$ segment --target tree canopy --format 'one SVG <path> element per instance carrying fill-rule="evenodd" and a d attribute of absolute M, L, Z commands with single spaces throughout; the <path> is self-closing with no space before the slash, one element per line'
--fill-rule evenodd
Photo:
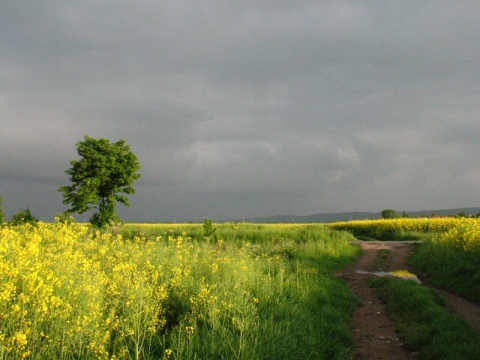
<path fill-rule="evenodd" d="M 121 194 L 134 194 L 135 190 L 132 185 L 141 175 L 137 173 L 140 169 L 140 165 L 137 156 L 131 151 L 129 146 L 122 140 L 112 143 L 106 138 L 95 139 L 86 135 L 84 140 L 77 143 L 77 153 L 81 156 L 81 160 L 73 160 L 69 163 L 73 166 L 66 171 L 73 185 L 60 187 L 58 191 L 62 192 L 64 204 L 72 206 L 66 212 L 80 214 L 92 209 L 97 209 L 89 221 L 96 226 L 101 227 L 112 221 L 117 221 L 119 217 L 115 215 L 116 202 L 120 202 L 129 208 L 129 199 Z"/>
<path fill-rule="evenodd" d="M 397 217 L 396 211 L 391 209 L 384 209 L 381 214 L 384 219 L 393 219 Z"/>

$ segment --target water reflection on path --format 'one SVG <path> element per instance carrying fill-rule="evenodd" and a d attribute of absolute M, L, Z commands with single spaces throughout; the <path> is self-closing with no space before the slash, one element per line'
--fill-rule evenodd
<path fill-rule="evenodd" d="M 395 277 L 413 281 L 420 284 L 422 283 L 415 274 L 412 273 L 407 270 L 397 270 L 389 272 L 381 271 L 373 272 L 362 270 L 354 270 L 358 273 L 363 274 L 370 274 L 381 277 Z"/>

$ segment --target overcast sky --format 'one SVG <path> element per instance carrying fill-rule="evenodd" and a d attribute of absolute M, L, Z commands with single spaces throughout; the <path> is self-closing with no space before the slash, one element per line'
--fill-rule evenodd
<path fill-rule="evenodd" d="M 142 177 L 134 186 L 138 192 L 130 196 L 131 208 L 117 207 L 124 221 L 188 221 L 208 217 L 221 220 L 285 214 L 302 216 L 321 212 L 378 211 L 388 208 L 406 211 L 480 206 L 480 3 L 476 1 L 244 1 L 93 1 L 5 0 L 0 7 L 0 190 L 7 219 L 15 212 L 28 207 L 41 220 L 52 221 L 56 213 L 67 209 L 57 188 L 70 183 L 65 171 L 77 156 L 75 144 L 87 135 L 97 138 L 124 139 L 140 160 Z"/>

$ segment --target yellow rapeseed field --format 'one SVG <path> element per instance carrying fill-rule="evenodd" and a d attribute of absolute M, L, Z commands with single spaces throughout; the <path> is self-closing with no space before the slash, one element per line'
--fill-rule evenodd
<path fill-rule="evenodd" d="M 146 340 L 149 334 L 162 326 L 162 302 L 166 295 L 165 287 L 158 283 L 163 269 L 142 260 L 149 251 L 148 245 L 123 242 L 121 238 L 114 238 L 110 235 L 97 235 L 95 241 L 93 234 L 87 235 L 87 226 L 69 226 L 61 224 L 40 224 L 36 227 L 27 225 L 20 227 L 4 227 L 0 231 L 0 358 L 26 358 L 33 355 L 37 358 L 64 358 L 68 357 L 87 358 L 107 358 L 112 347 L 118 354 L 125 350 L 129 342 L 140 343 Z M 133 313 L 140 311 L 139 321 L 133 321 L 121 315 L 127 311 Z M 111 335 L 115 331 L 115 340 Z"/>
<path fill-rule="evenodd" d="M 444 218 L 407 218 L 385 219 L 363 220 L 357 220 L 345 222 L 339 222 L 330 224 L 331 229 L 344 230 L 352 232 L 357 235 L 368 235 L 376 239 L 389 240 L 394 240 L 394 237 L 409 233 L 442 233 L 454 228 L 463 223 L 472 224 L 478 224 L 479 220 L 474 218 L 462 219 L 450 217 Z"/>
<path fill-rule="evenodd" d="M 191 240 L 185 235 L 174 235 L 174 230 L 166 230 L 154 239 L 141 236 L 125 239 L 116 231 L 96 232 L 87 225 L 38 222 L 38 226 L 5 226 L 0 228 L 0 359 L 103 359 L 192 358 L 196 355 L 190 352 L 198 340 L 193 341 L 202 326 L 204 342 L 208 343 L 214 341 L 230 349 L 241 358 L 249 358 L 253 340 L 247 337 L 256 332 L 261 334 L 258 312 L 259 307 L 276 303 L 279 295 L 287 292 L 302 293 L 295 289 L 311 289 L 301 284 L 312 276 L 318 276 L 316 269 L 304 268 L 297 262 L 297 268 L 287 267 L 287 261 L 284 254 L 273 250 L 268 254 L 257 245 L 245 244 L 241 247 L 224 244 L 221 239 L 213 243 Z"/>
<path fill-rule="evenodd" d="M 475 251 L 480 253 L 480 221 L 477 219 L 460 219 L 457 225 L 444 233 L 436 237 L 432 240 L 434 244 L 451 246 L 458 249 L 468 252 Z"/>
<path fill-rule="evenodd" d="M 480 219 L 476 218 L 457 218 L 450 217 L 446 218 L 403 218 L 391 219 L 359 220 L 333 223 L 329 225 L 333 229 L 349 231 L 356 235 L 368 235 L 376 239 L 389 240 L 395 240 L 395 236 L 411 233 L 416 233 L 431 234 L 430 240 L 437 245 L 443 245 L 469 252 L 472 251 L 480 251 Z"/>
<path fill-rule="evenodd" d="M 138 237 L 126 242 L 120 235 L 93 233 L 84 225 L 45 224 L 40 222 L 36 228 L 29 225 L 0 228 L 0 359 L 34 358 L 38 359 L 85 358 L 111 359 L 124 357 L 128 352 L 139 359 L 153 338 L 164 331 L 168 321 L 170 327 L 181 322 L 188 325 L 183 329 L 186 335 L 195 333 L 194 323 L 200 318 L 212 315 L 219 317 L 228 313 L 232 321 L 241 328 L 244 317 L 242 306 L 255 311 L 254 305 L 259 301 L 248 290 L 249 272 L 246 263 L 246 256 L 230 257 L 212 247 L 195 247 L 191 243 L 186 247 L 184 237 L 172 238 L 168 233 L 152 242 Z M 242 299 L 241 303 L 231 303 L 231 294 L 220 294 L 213 280 L 225 273 L 227 268 L 234 279 L 237 299 Z M 180 318 L 182 310 L 175 307 L 188 303 L 190 318 Z M 165 358 L 172 353 L 172 349 L 164 349 Z M 196 272 L 204 275 L 199 279 L 193 278 Z M 162 240 L 165 246 L 157 246 Z"/>

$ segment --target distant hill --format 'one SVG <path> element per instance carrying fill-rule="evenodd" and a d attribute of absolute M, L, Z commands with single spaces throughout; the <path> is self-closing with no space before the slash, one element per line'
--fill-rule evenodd
<path fill-rule="evenodd" d="M 310 215 L 301 216 L 297 215 L 281 215 L 266 217 L 259 217 L 240 220 L 243 221 L 253 223 L 323 223 L 343 221 L 369 219 L 377 219 L 382 217 L 380 212 L 376 213 L 368 212 L 343 212 L 341 213 L 321 213 Z M 406 211 L 406 214 L 410 217 L 429 217 L 433 215 L 436 216 L 454 216 L 462 212 L 468 216 L 471 215 L 476 216 L 480 211 L 480 207 L 473 207 L 469 208 L 445 209 L 438 210 Z M 402 215 L 404 211 L 397 211 L 397 215 Z"/>

